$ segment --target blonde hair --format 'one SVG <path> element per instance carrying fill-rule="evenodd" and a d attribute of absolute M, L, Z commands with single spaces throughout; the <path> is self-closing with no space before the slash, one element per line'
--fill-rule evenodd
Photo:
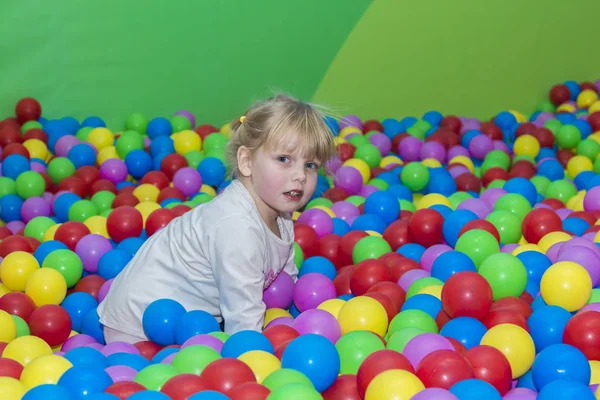
<path fill-rule="evenodd" d="M 271 98 L 257 102 L 250 107 L 242 117 L 234 120 L 231 124 L 231 136 L 227 146 L 227 158 L 230 176 L 238 173 L 237 156 L 238 151 L 241 146 L 247 147 L 252 154 L 260 148 L 270 149 L 283 148 L 299 148 L 303 156 L 316 159 L 323 164 L 332 158 L 335 152 L 335 146 L 334 137 L 325 120 L 325 113 L 319 110 L 320 106 L 298 100 L 288 95 L 279 94 Z"/>

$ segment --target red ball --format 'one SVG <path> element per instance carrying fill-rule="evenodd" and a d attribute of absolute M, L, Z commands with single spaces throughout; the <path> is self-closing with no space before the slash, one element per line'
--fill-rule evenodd
<path fill-rule="evenodd" d="M 442 288 L 441 298 L 443 307 L 450 318 L 465 316 L 481 319 L 487 314 L 491 307 L 493 298 L 492 290 L 486 279 L 477 273 L 469 271 L 463 271 L 452 275 L 445 283 Z"/>
<path fill-rule="evenodd" d="M 195 130 L 195 132 L 199 134 L 203 141 L 209 134 L 219 132 L 219 129 L 218 129 L 212 125 L 208 124 L 202 124 L 204 125 L 199 125 Z"/>
<path fill-rule="evenodd" d="M 336 292 L 337 296 L 341 296 L 347 294 L 352 294 L 350 283 L 352 274 L 350 273 L 345 273 L 343 274 L 339 273 L 333 280 L 334 287 L 336 288 Z"/>
<path fill-rule="evenodd" d="M 161 204 L 164 200 L 169 199 L 177 199 L 181 201 L 185 201 L 185 196 L 179 189 L 172 187 L 164 187 L 160 192 L 157 199 L 157 203 Z"/>
<path fill-rule="evenodd" d="M 489 310 L 508 309 L 513 310 L 519 312 L 527 320 L 532 313 L 532 308 L 528 302 L 521 298 L 511 296 L 509 297 L 505 297 L 494 302 Z"/>
<path fill-rule="evenodd" d="M 294 339 L 292 339 L 283 343 L 278 347 L 275 350 L 275 356 L 280 360 L 282 359 L 283 353 L 289 344 Z"/>
<path fill-rule="evenodd" d="M 522 229 L 523 235 L 527 242 L 530 243 L 537 244 L 540 240 L 543 237 L 548 233 L 562 230 L 562 221 L 558 214 L 552 210 L 545 208 L 537 208 L 529 212 L 522 221 Z"/>
<path fill-rule="evenodd" d="M 159 171 L 150 171 L 144 175 L 140 181 L 140 184 L 151 184 L 155 186 L 160 190 L 161 190 L 169 186 L 170 182 L 169 178 L 163 172 Z"/>
<path fill-rule="evenodd" d="M 336 187 L 335 187 L 327 189 L 323 194 L 322 197 L 327 199 L 333 202 L 334 203 L 345 200 L 348 196 L 348 195 L 344 189 Z"/>
<path fill-rule="evenodd" d="M 190 206 L 183 204 L 181 204 L 176 206 L 171 209 L 175 215 L 177 217 L 181 216 L 192 209 Z"/>
<path fill-rule="evenodd" d="M 80 167 L 75 171 L 74 175 L 80 179 L 84 182 L 88 191 L 91 189 L 93 183 L 100 179 L 100 173 L 97 168 L 93 166 L 86 165 Z"/>
<path fill-rule="evenodd" d="M 25 146 L 20 143 L 12 143 L 3 148 L 2 155 L 2 160 L 6 159 L 9 155 L 20 155 L 24 157 L 28 160 L 30 160 L 30 157 L 29 152 Z"/>
<path fill-rule="evenodd" d="M 74 175 L 65 178 L 58 183 L 57 187 L 57 191 L 68 191 L 73 193 L 77 195 L 82 198 L 85 198 L 87 193 L 87 187 L 84 181 L 80 178 Z"/>
<path fill-rule="evenodd" d="M 15 107 L 15 114 L 19 123 L 23 124 L 24 123 L 30 121 L 39 120 L 42 111 L 40 103 L 34 98 L 27 97 L 22 99 L 18 101 Z"/>
<path fill-rule="evenodd" d="M 481 190 L 481 181 L 473 173 L 468 172 L 462 174 L 455 178 L 456 183 L 458 191 L 472 192 L 479 193 Z"/>
<path fill-rule="evenodd" d="M 403 220 L 398 220 L 391 223 L 385 230 L 382 236 L 385 241 L 389 244 L 393 251 L 395 251 L 403 245 L 409 243 L 408 222 Z"/>
<path fill-rule="evenodd" d="M 409 221 L 408 226 L 408 235 L 411 241 L 426 247 L 430 247 L 434 245 L 443 243 L 442 225 L 444 221 L 443 216 L 436 210 L 425 208 L 415 212 Z"/>
<path fill-rule="evenodd" d="M 466 352 L 465 356 L 471 365 L 475 378 L 488 382 L 495 387 L 502 396 L 506 394 L 512 387 L 512 373 L 510 365 L 505 355 L 499 350 L 494 347 L 483 345 L 473 347 Z"/>
<path fill-rule="evenodd" d="M 492 182 L 496 180 L 503 180 L 505 181 L 509 179 L 509 173 L 505 170 L 499 167 L 492 167 L 485 172 L 482 177 L 482 184 L 486 187 Z"/>
<path fill-rule="evenodd" d="M 375 293 L 381 293 L 386 295 L 393 303 L 397 313 L 399 312 L 406 299 L 406 293 L 397 283 L 393 282 L 386 282 L 377 283 L 370 287 L 366 294 Z M 391 318 L 389 321 L 391 322 Z"/>
<path fill-rule="evenodd" d="M 523 135 L 533 135 L 536 130 L 538 129 L 537 126 L 530 122 L 526 122 L 518 126 L 515 132 L 515 137 L 519 137 Z M 502 136 L 500 138 L 496 140 L 502 140 Z"/>
<path fill-rule="evenodd" d="M 0 358 L 0 377 L 11 377 L 15 379 L 19 380 L 24 367 L 18 362 L 14 360 L 6 358 Z M 0 350 L 0 355 L 3 350 L 4 349 Z"/>
<path fill-rule="evenodd" d="M 404 256 L 402 259 L 398 259 L 392 263 L 389 267 L 392 275 L 392 280 L 397 282 L 403 274 L 411 270 L 416 269 L 421 269 L 420 264 L 413 260 Z"/>
<path fill-rule="evenodd" d="M 391 274 L 388 268 L 380 260 L 368 259 L 359 263 L 351 276 L 350 285 L 352 292 L 356 297 L 364 294 L 376 283 L 393 280 Z"/>
<path fill-rule="evenodd" d="M 12 235 L 4 238 L 0 243 L 0 257 L 4 258 L 9 254 L 13 252 L 20 251 L 31 253 L 33 253 L 30 243 L 22 236 L 16 235 Z"/>
<path fill-rule="evenodd" d="M 93 296 L 97 301 L 98 297 L 98 293 L 103 284 L 107 281 L 100 276 L 96 275 L 89 275 L 84 277 L 76 284 L 74 288 L 74 292 L 85 292 Z"/>
<path fill-rule="evenodd" d="M 23 293 L 19 292 L 12 292 L 4 295 L 0 298 L 0 309 L 12 315 L 15 315 L 21 318 L 26 322 L 28 322 L 31 315 L 36 308 L 35 304 L 31 298 L 27 295 Z"/>
<path fill-rule="evenodd" d="M 547 198 L 549 199 L 545 199 L 540 203 L 548 205 L 553 209 L 556 210 L 566 207 L 565 206 L 561 200 L 553 198 Z"/>
<path fill-rule="evenodd" d="M 538 129 L 534 131 L 533 135 L 538 141 L 540 145 L 540 147 L 547 148 L 552 148 L 554 145 L 554 134 L 548 129 L 543 127 L 539 127 L 541 128 L 536 128 Z"/>
<path fill-rule="evenodd" d="M 91 196 L 92 196 L 98 192 L 103 191 L 107 191 L 116 194 L 117 192 L 116 186 L 111 181 L 104 179 L 99 179 L 95 181 L 94 181 L 91 186 L 89 190 L 90 197 Z M 114 203 L 114 198 L 113 201 Z"/>
<path fill-rule="evenodd" d="M 209 390 L 208 386 L 204 380 L 200 376 L 192 374 L 180 374 L 171 378 L 161 387 L 160 392 L 165 394 L 170 397 L 171 400 L 186 400 L 192 395 L 201 391 Z"/>
<path fill-rule="evenodd" d="M 4 124 L 0 129 L 0 146 L 4 147 L 9 145 L 11 143 L 21 143 L 22 141 L 19 125 L 15 126 L 7 124 Z"/>
<path fill-rule="evenodd" d="M 367 133 L 371 131 L 383 132 L 384 129 L 382 124 L 379 121 L 375 120 L 368 120 L 364 122 L 362 127 L 363 133 Z"/>
<path fill-rule="evenodd" d="M 236 387 L 228 392 L 228 396 L 230 400 L 264 400 L 268 397 L 271 392 L 268 388 L 260 384 L 256 383 L 245 383 Z"/>
<path fill-rule="evenodd" d="M 600 112 L 596 111 L 589 115 L 587 120 L 591 127 L 593 132 L 600 130 Z"/>
<path fill-rule="evenodd" d="M 295 330 L 295 329 L 289 326 L 285 325 L 275 325 L 267 328 L 262 332 L 265 337 L 270 341 L 274 348 L 278 347 L 284 343 L 293 339 L 301 335 Z"/>
<path fill-rule="evenodd" d="M 486 220 L 471 220 L 465 224 L 459 233 L 459 237 L 463 235 L 464 233 L 468 231 L 477 229 L 486 231 L 492 234 L 496 239 L 499 244 L 500 242 L 500 237 L 499 233 L 497 229 L 493 224 Z"/>
<path fill-rule="evenodd" d="M 440 123 L 440 127 L 448 128 L 450 130 L 456 133 L 458 133 L 462 127 L 462 123 L 458 117 L 454 116 L 445 116 Z"/>
<path fill-rule="evenodd" d="M 10 236 L 12 236 L 12 232 L 6 226 L 2 226 L 1 228 L 0 226 L 0 240 L 1 240 Z"/>
<path fill-rule="evenodd" d="M 530 331 L 526 319 L 517 311 L 505 308 L 501 308 L 494 310 L 490 310 L 485 317 L 480 320 L 488 329 L 490 329 L 495 326 L 502 324 L 513 324 L 519 326 L 528 332 Z"/>
<path fill-rule="evenodd" d="M 172 180 L 175 173 L 180 169 L 188 166 L 187 160 L 182 154 L 172 153 L 163 158 L 160 165 L 160 170 L 166 175 L 169 180 Z"/>
<path fill-rule="evenodd" d="M 396 307 L 395 303 L 390 299 L 390 297 L 383 293 L 379 292 L 368 292 L 363 295 L 374 299 L 380 303 L 384 308 L 388 317 L 388 321 L 392 321 L 393 318 L 397 315 L 400 310 Z"/>
<path fill-rule="evenodd" d="M 302 250 L 305 259 L 318 255 L 319 251 L 319 238 L 317 234 L 312 227 L 308 225 L 299 223 L 295 223 L 294 226 L 295 240 L 296 242 Z"/>
<path fill-rule="evenodd" d="M 111 211 L 107 219 L 107 231 L 111 238 L 116 242 L 120 242 L 129 237 L 139 237 L 143 228 L 143 218 L 141 213 L 135 208 L 128 206 L 121 206 Z"/>
<path fill-rule="evenodd" d="M 532 295 L 525 291 L 519 298 L 521 299 L 529 305 L 531 305 L 532 304 L 534 299 Z"/>
<path fill-rule="evenodd" d="M 580 350 L 585 355 L 588 360 L 600 360 L 600 313 L 595 311 L 585 311 L 577 314 L 568 321 L 563 334 L 563 343 L 573 346 Z"/>
<path fill-rule="evenodd" d="M 256 383 L 256 379 L 252 369 L 243 362 L 237 359 L 231 358 L 221 358 L 212 362 L 204 368 L 200 375 L 207 383 L 210 390 L 214 390 L 226 394 L 234 388 L 245 383 Z"/>
<path fill-rule="evenodd" d="M 54 239 L 59 241 L 66 245 L 71 251 L 75 251 L 75 247 L 78 242 L 85 236 L 91 233 L 89 229 L 86 225 L 81 222 L 77 221 L 71 221 L 63 223 L 59 226 L 55 233 Z"/>
<path fill-rule="evenodd" d="M 56 346 L 65 342 L 71 332 L 72 324 L 71 318 L 67 311 L 58 305 L 48 304 L 37 308 L 30 316 L 28 323 L 30 329 L 31 335 L 36 336 L 42 339 L 51 346 Z"/>
<path fill-rule="evenodd" d="M 42 130 L 38 128 L 33 128 L 31 129 L 30 129 L 25 133 L 23 137 L 23 141 L 29 140 L 32 139 L 37 139 L 45 143 L 46 145 L 48 142 L 48 137 L 46 133 Z"/>
<path fill-rule="evenodd" d="M 596 93 L 598 93 L 598 90 L 596 86 L 593 82 L 586 81 L 579 84 L 580 88 L 581 91 L 586 90 L 591 90 L 595 92 Z"/>
<path fill-rule="evenodd" d="M 446 338 L 452 345 L 457 352 L 463 355 L 466 353 L 466 349 L 464 345 L 462 343 L 455 339 L 454 338 L 446 337 Z M 444 313 L 443 313 L 446 317 L 448 315 Z M 447 321 L 443 323 L 445 324 Z M 439 317 L 439 312 L 438 315 Z"/>
<path fill-rule="evenodd" d="M 323 400 L 363 400 L 359 393 L 358 390 L 357 380 L 355 375 L 346 374 L 338 376 L 332 385 L 326 390 L 322 392 Z"/>
<path fill-rule="evenodd" d="M 344 162 L 353 157 L 356 150 L 356 149 L 352 144 L 348 143 L 343 143 L 336 146 L 337 153 L 339 156 L 341 161 Z"/>
<path fill-rule="evenodd" d="M 139 350 L 141 355 L 146 359 L 151 360 L 162 348 L 161 346 L 151 341 L 141 341 L 134 344 L 135 347 Z"/>
<path fill-rule="evenodd" d="M 493 140 L 503 140 L 503 133 L 500 127 L 498 127 L 495 123 L 486 121 L 480 124 L 480 129 L 479 129 L 481 132 L 489 137 Z"/>
<path fill-rule="evenodd" d="M 139 204 L 139 199 L 131 193 L 119 193 L 114 198 L 111 206 L 114 209 L 124 206 L 133 207 L 138 204 Z"/>
<path fill-rule="evenodd" d="M 436 317 L 436 323 L 438 327 L 438 330 L 441 331 L 441 330 L 447 322 L 449 322 L 451 318 L 449 316 L 443 309 L 438 312 L 438 313 Z"/>
<path fill-rule="evenodd" d="M 130 381 L 121 381 L 123 382 L 112 383 L 109 387 L 105 389 L 105 393 L 112 394 L 116 396 L 121 400 L 125 400 L 135 393 L 147 390 L 144 386 L 138 383 Z"/>
<path fill-rule="evenodd" d="M 134 190 L 135 190 L 135 186 L 127 185 L 122 187 L 118 190 L 118 194 L 133 194 Z"/>
<path fill-rule="evenodd" d="M 573 212 L 567 217 L 572 218 L 578 218 L 582 219 L 588 223 L 589 225 L 593 225 L 596 223 L 597 219 L 595 215 L 590 212 L 582 211 L 575 211 L 577 212 Z"/>
<path fill-rule="evenodd" d="M 148 236 L 151 236 L 159 230 L 167 226 L 169 222 L 175 218 L 175 214 L 172 210 L 164 208 L 160 208 L 150 213 L 146 221 L 146 231 Z"/>
<path fill-rule="evenodd" d="M 562 84 L 558 84 L 553 86 L 550 90 L 549 95 L 550 101 L 556 106 L 563 104 L 570 100 L 570 91 L 566 85 Z"/>
<path fill-rule="evenodd" d="M 561 149 L 557 151 L 557 158 L 559 162 L 562 164 L 565 169 L 567 165 L 569 160 L 574 156 L 574 153 L 570 150 L 565 149 Z"/>
<path fill-rule="evenodd" d="M 359 366 L 356 377 L 358 392 L 363 399 L 364 397 L 368 386 L 373 379 L 382 372 L 393 369 L 399 369 L 407 371 L 413 374 L 415 373 L 414 367 L 406 357 L 400 353 L 395 351 L 386 349 L 377 351 L 369 355 Z"/>
<path fill-rule="evenodd" d="M 423 358 L 416 369 L 416 375 L 422 382 L 426 388 L 433 387 L 448 389 L 458 382 L 464 380 L 474 378 L 472 367 L 465 357 L 456 351 L 448 350 L 438 350 L 432 352 Z"/>
<path fill-rule="evenodd" d="M 331 261 L 337 269 L 341 268 L 343 266 L 341 260 L 340 253 L 339 249 L 341 240 L 341 236 L 331 233 L 333 234 L 328 234 L 320 238 L 319 241 L 320 248 L 319 255 L 324 257 Z"/>

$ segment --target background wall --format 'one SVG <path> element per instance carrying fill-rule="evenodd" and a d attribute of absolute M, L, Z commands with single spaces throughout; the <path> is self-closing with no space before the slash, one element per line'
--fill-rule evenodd
<path fill-rule="evenodd" d="M 400 0 L 304 0 L 300 3 L 274 0 L 156 0 L 145 2 L 130 0 L 106 0 L 99 2 L 72 0 L 61 7 L 42 0 L 23 2 L 0 0 L 2 49 L 0 65 L 0 116 L 12 115 L 15 102 L 23 96 L 33 96 L 42 102 L 45 116 L 52 118 L 70 115 L 80 119 L 90 115 L 102 116 L 113 129 L 120 129 L 131 112 L 143 112 L 149 116 L 169 116 L 179 109 L 190 109 L 201 123 L 221 124 L 241 113 L 252 100 L 269 95 L 273 89 L 281 89 L 305 99 L 332 105 L 340 113 L 356 113 L 365 119 L 419 115 L 430 109 L 470 116 L 487 117 L 503 109 L 514 108 L 528 113 L 554 83 L 568 79 L 593 80 L 600 77 L 600 53 L 594 51 L 595 17 L 600 13 L 600 3 L 589 0 L 570 6 L 560 1 L 489 1 L 471 0 L 423 2 Z"/>

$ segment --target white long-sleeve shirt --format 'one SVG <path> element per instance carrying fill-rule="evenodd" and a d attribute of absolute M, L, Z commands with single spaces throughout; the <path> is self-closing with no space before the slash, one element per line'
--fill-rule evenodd
<path fill-rule="evenodd" d="M 235 179 L 223 192 L 210 202 L 198 206 L 170 223 L 147 240 L 124 269 L 114 280 L 107 296 L 98 308 L 100 322 L 107 327 L 138 337 L 144 337 L 142 322 L 143 312 L 150 303 L 162 297 L 176 300 L 188 310 L 204 310 L 216 317 L 220 323 L 224 318 L 224 331 L 230 334 L 242 330 L 262 330 L 266 305 L 262 300 L 263 292 L 283 269 L 296 280 L 298 271 L 294 263 L 294 236 L 293 223 L 290 216 L 282 214 L 278 221 L 281 238 L 275 235 L 262 220 L 253 198 L 241 182 Z"/>

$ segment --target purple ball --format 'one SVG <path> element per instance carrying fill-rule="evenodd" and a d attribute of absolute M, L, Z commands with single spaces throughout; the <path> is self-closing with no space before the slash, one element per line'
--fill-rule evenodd
<path fill-rule="evenodd" d="M 84 268 L 87 272 L 94 273 L 98 271 L 98 263 L 101 257 L 107 252 L 112 249 L 112 245 L 108 239 L 98 234 L 88 234 L 81 239 L 76 245 L 75 252 L 80 258 Z"/>
<path fill-rule="evenodd" d="M 107 357 L 113 354 L 118 353 L 136 354 L 139 355 L 140 351 L 132 344 L 129 343 L 116 341 L 108 344 L 102 348 L 101 353 Z"/>
<path fill-rule="evenodd" d="M 294 285 L 293 279 L 289 274 L 284 271 L 281 271 L 274 281 L 263 291 L 263 301 L 267 308 L 275 308 L 288 309 L 292 303 L 292 293 Z"/>
<path fill-rule="evenodd" d="M 137 374 L 138 371 L 131 367 L 123 365 L 116 365 L 105 368 L 105 372 L 110 376 L 114 383 L 121 382 L 132 382 Z"/>
<path fill-rule="evenodd" d="M 456 351 L 449 340 L 439 334 L 429 333 L 423 333 L 411 339 L 406 345 L 402 353 L 411 363 L 415 369 L 416 369 L 423 358 L 434 351 L 441 350 L 447 350 Z"/>
<path fill-rule="evenodd" d="M 356 127 L 362 130 L 363 125 L 361 120 L 358 116 L 354 115 L 345 115 L 339 122 L 339 127 L 340 131 L 346 127 L 353 126 L 351 127 Z"/>
<path fill-rule="evenodd" d="M 480 199 L 486 203 L 492 210 L 497 200 L 504 195 L 507 194 L 507 191 L 501 188 L 491 188 L 486 190 L 480 195 Z"/>
<path fill-rule="evenodd" d="M 469 151 L 465 147 L 458 145 L 455 146 L 451 147 L 448 151 L 447 157 L 449 161 L 450 160 L 455 157 L 458 156 L 463 156 L 470 157 L 470 155 Z"/>
<path fill-rule="evenodd" d="M 364 185 L 361 189 L 359 193 L 359 195 L 365 198 L 366 198 L 373 193 L 374 193 L 380 190 L 378 187 L 371 185 Z"/>
<path fill-rule="evenodd" d="M 583 206 L 585 211 L 593 211 L 600 210 L 600 186 L 595 186 L 588 190 L 585 195 L 583 201 Z"/>
<path fill-rule="evenodd" d="M 47 173 L 47 170 L 46 166 L 45 166 L 39 162 L 32 161 L 34 162 L 30 162 L 30 166 L 31 170 L 40 173 Z"/>
<path fill-rule="evenodd" d="M 325 310 L 315 309 L 309 309 L 297 316 L 292 326 L 300 335 L 311 334 L 315 334 L 323 336 L 335 344 L 338 341 L 342 334 L 340 324 L 334 316 Z"/>
<path fill-rule="evenodd" d="M 161 362 L 161 364 L 165 364 L 170 365 L 175 357 L 178 353 L 177 351 L 166 356 Z"/>
<path fill-rule="evenodd" d="M 509 154 L 509 149 L 507 145 L 507 144 L 500 140 L 497 140 L 493 141 L 493 149 L 495 150 L 499 150 Z"/>
<path fill-rule="evenodd" d="M 319 273 L 309 273 L 299 278 L 293 290 L 293 301 L 299 311 L 302 312 L 307 310 L 316 308 L 323 302 L 337 297 L 336 289 L 332 281 L 324 275 Z"/>
<path fill-rule="evenodd" d="M 6 223 L 5 227 L 11 231 L 11 233 L 15 234 L 22 229 L 26 228 L 25 227 L 25 223 L 23 221 L 19 221 L 15 220 L 16 221 L 11 221 L 7 223 Z"/>
<path fill-rule="evenodd" d="M 449 246 L 444 244 L 438 244 L 430 247 L 426 249 L 421 258 L 420 263 L 422 269 L 426 271 L 431 272 L 432 266 L 434 262 L 440 255 L 453 249 Z"/>
<path fill-rule="evenodd" d="M 112 158 L 107 160 L 103 162 L 99 169 L 101 179 L 106 179 L 110 181 L 116 185 L 117 184 L 126 180 L 128 173 L 127 167 L 124 161 L 116 158 Z"/>
<path fill-rule="evenodd" d="M 452 177 L 454 179 L 455 179 L 461 175 L 467 173 L 471 172 L 470 171 L 466 166 L 462 165 L 453 165 L 448 171 Z"/>
<path fill-rule="evenodd" d="M 182 110 L 178 111 L 173 115 L 178 116 L 178 115 L 186 117 L 190 122 L 192 127 L 192 129 L 196 126 L 196 122 L 195 118 L 191 112 L 186 110 Z"/>
<path fill-rule="evenodd" d="M 435 388 L 431 387 L 419 392 L 410 399 L 413 400 L 458 400 L 458 398 L 448 390 L 440 388 Z"/>
<path fill-rule="evenodd" d="M 600 281 L 600 256 L 590 248 L 582 246 L 562 246 L 557 255 L 556 262 L 565 261 L 569 261 L 574 262 L 584 267 L 589 274 L 592 282 L 593 287 L 597 286 Z"/>
<path fill-rule="evenodd" d="M 431 141 L 423 144 L 420 151 L 420 157 L 422 160 L 427 159 L 435 159 L 441 163 L 444 163 L 446 160 L 446 152 L 445 147 L 440 143 L 435 141 Z"/>
<path fill-rule="evenodd" d="M 23 222 L 27 223 L 34 218 L 40 216 L 49 217 L 51 214 L 51 208 L 49 204 L 41 197 L 30 197 L 23 202 L 21 209 L 21 213 Z"/>
<path fill-rule="evenodd" d="M 314 229 L 318 236 L 320 238 L 324 236 L 333 232 L 333 221 L 329 214 L 322 209 L 314 208 L 310 208 L 301 213 L 297 220 L 298 223 L 306 224 Z"/>
<path fill-rule="evenodd" d="M 396 283 L 406 291 L 407 291 L 411 284 L 418 279 L 430 276 L 430 272 L 422 269 L 415 269 L 405 272 Z"/>
<path fill-rule="evenodd" d="M 79 139 L 75 136 L 71 135 L 65 135 L 58 139 L 55 146 L 55 152 L 56 156 L 61 157 L 67 157 L 68 153 L 72 147 L 76 145 L 81 143 Z"/>
<path fill-rule="evenodd" d="M 480 134 L 474 137 L 473 137 L 468 146 L 468 150 L 476 159 L 483 160 L 488 153 L 493 150 L 493 143 L 491 138 L 484 134 Z"/>
<path fill-rule="evenodd" d="M 342 162 L 339 156 L 334 156 L 329 160 L 325 163 L 325 167 L 327 171 L 328 170 L 330 174 L 335 174 L 341 167 L 343 163 Z"/>
<path fill-rule="evenodd" d="M 361 173 L 355 168 L 348 166 L 343 166 L 335 173 L 334 180 L 334 185 L 339 188 L 343 189 L 347 193 L 350 195 L 355 195 L 359 193 L 363 185 L 363 179 Z"/>
<path fill-rule="evenodd" d="M 463 200 L 458 206 L 456 210 L 468 210 L 473 212 L 477 215 L 479 219 L 485 219 L 492 210 L 487 203 L 480 199 L 476 198 L 471 198 Z"/>
<path fill-rule="evenodd" d="M 504 245 L 501 249 L 501 252 L 511 254 L 518 246 L 518 244 L 513 243 L 511 244 Z"/>
<path fill-rule="evenodd" d="M 173 179 L 173 186 L 181 191 L 185 196 L 189 197 L 198 193 L 202 185 L 202 179 L 200 173 L 196 169 L 189 167 L 185 167 L 180 169 L 174 174 Z"/>
<path fill-rule="evenodd" d="M 269 322 L 266 326 L 265 329 L 270 327 L 272 326 L 283 325 L 292 327 L 295 320 L 293 318 L 289 317 L 278 317 Z"/>
<path fill-rule="evenodd" d="M 562 220 L 566 219 L 573 211 L 567 208 L 563 208 L 556 210 L 556 212 L 561 219 Z"/>
<path fill-rule="evenodd" d="M 53 202 L 54 196 L 52 193 L 48 192 L 44 192 L 42 196 L 47 203 L 48 201 L 48 203 L 51 207 Z"/>
<path fill-rule="evenodd" d="M 351 203 L 346 201 L 340 201 L 333 204 L 329 209 L 334 213 L 336 217 L 345 221 L 351 218 L 356 218 L 360 215 L 360 211 L 358 207 Z"/>
<path fill-rule="evenodd" d="M 99 303 L 103 301 L 107 295 L 109 291 L 111 285 L 114 279 L 113 277 L 102 284 L 98 293 L 98 301 Z"/>
<path fill-rule="evenodd" d="M 78 334 L 73 336 L 72 336 L 65 341 L 61 347 L 61 351 L 65 352 L 65 353 L 75 348 L 82 347 L 94 343 L 98 342 L 92 337 L 88 335 L 84 334 Z"/>
<path fill-rule="evenodd" d="M 538 393 L 531 389 L 527 388 L 513 388 L 503 396 L 503 400 L 536 400 Z"/>
<path fill-rule="evenodd" d="M 89 347 L 97 350 L 100 351 L 103 349 L 104 345 L 101 344 L 96 342 L 97 343 L 92 343 L 84 345 L 84 347 Z"/>
<path fill-rule="evenodd" d="M 193 336 L 183 343 L 181 350 L 189 346 L 196 345 L 201 345 L 209 347 L 220 353 L 224 343 L 216 337 L 208 334 L 200 334 Z"/>
<path fill-rule="evenodd" d="M 417 138 L 412 136 L 408 136 L 401 140 L 398 146 L 399 154 L 401 159 L 406 162 L 417 161 L 419 160 L 421 149 L 423 142 Z"/>
<path fill-rule="evenodd" d="M 387 156 L 391 152 L 392 144 L 391 140 L 383 133 L 378 133 L 370 136 L 369 139 L 370 142 L 377 147 L 383 157 Z"/>
<path fill-rule="evenodd" d="M 559 242 L 554 244 L 546 251 L 546 255 L 552 263 L 555 263 L 558 256 L 558 254 L 564 243 L 565 242 Z"/>
<path fill-rule="evenodd" d="M 551 113 L 547 112 L 543 112 L 539 114 L 538 115 L 535 121 L 541 123 L 542 125 L 549 120 L 554 119 L 555 117 L 555 115 Z"/>

